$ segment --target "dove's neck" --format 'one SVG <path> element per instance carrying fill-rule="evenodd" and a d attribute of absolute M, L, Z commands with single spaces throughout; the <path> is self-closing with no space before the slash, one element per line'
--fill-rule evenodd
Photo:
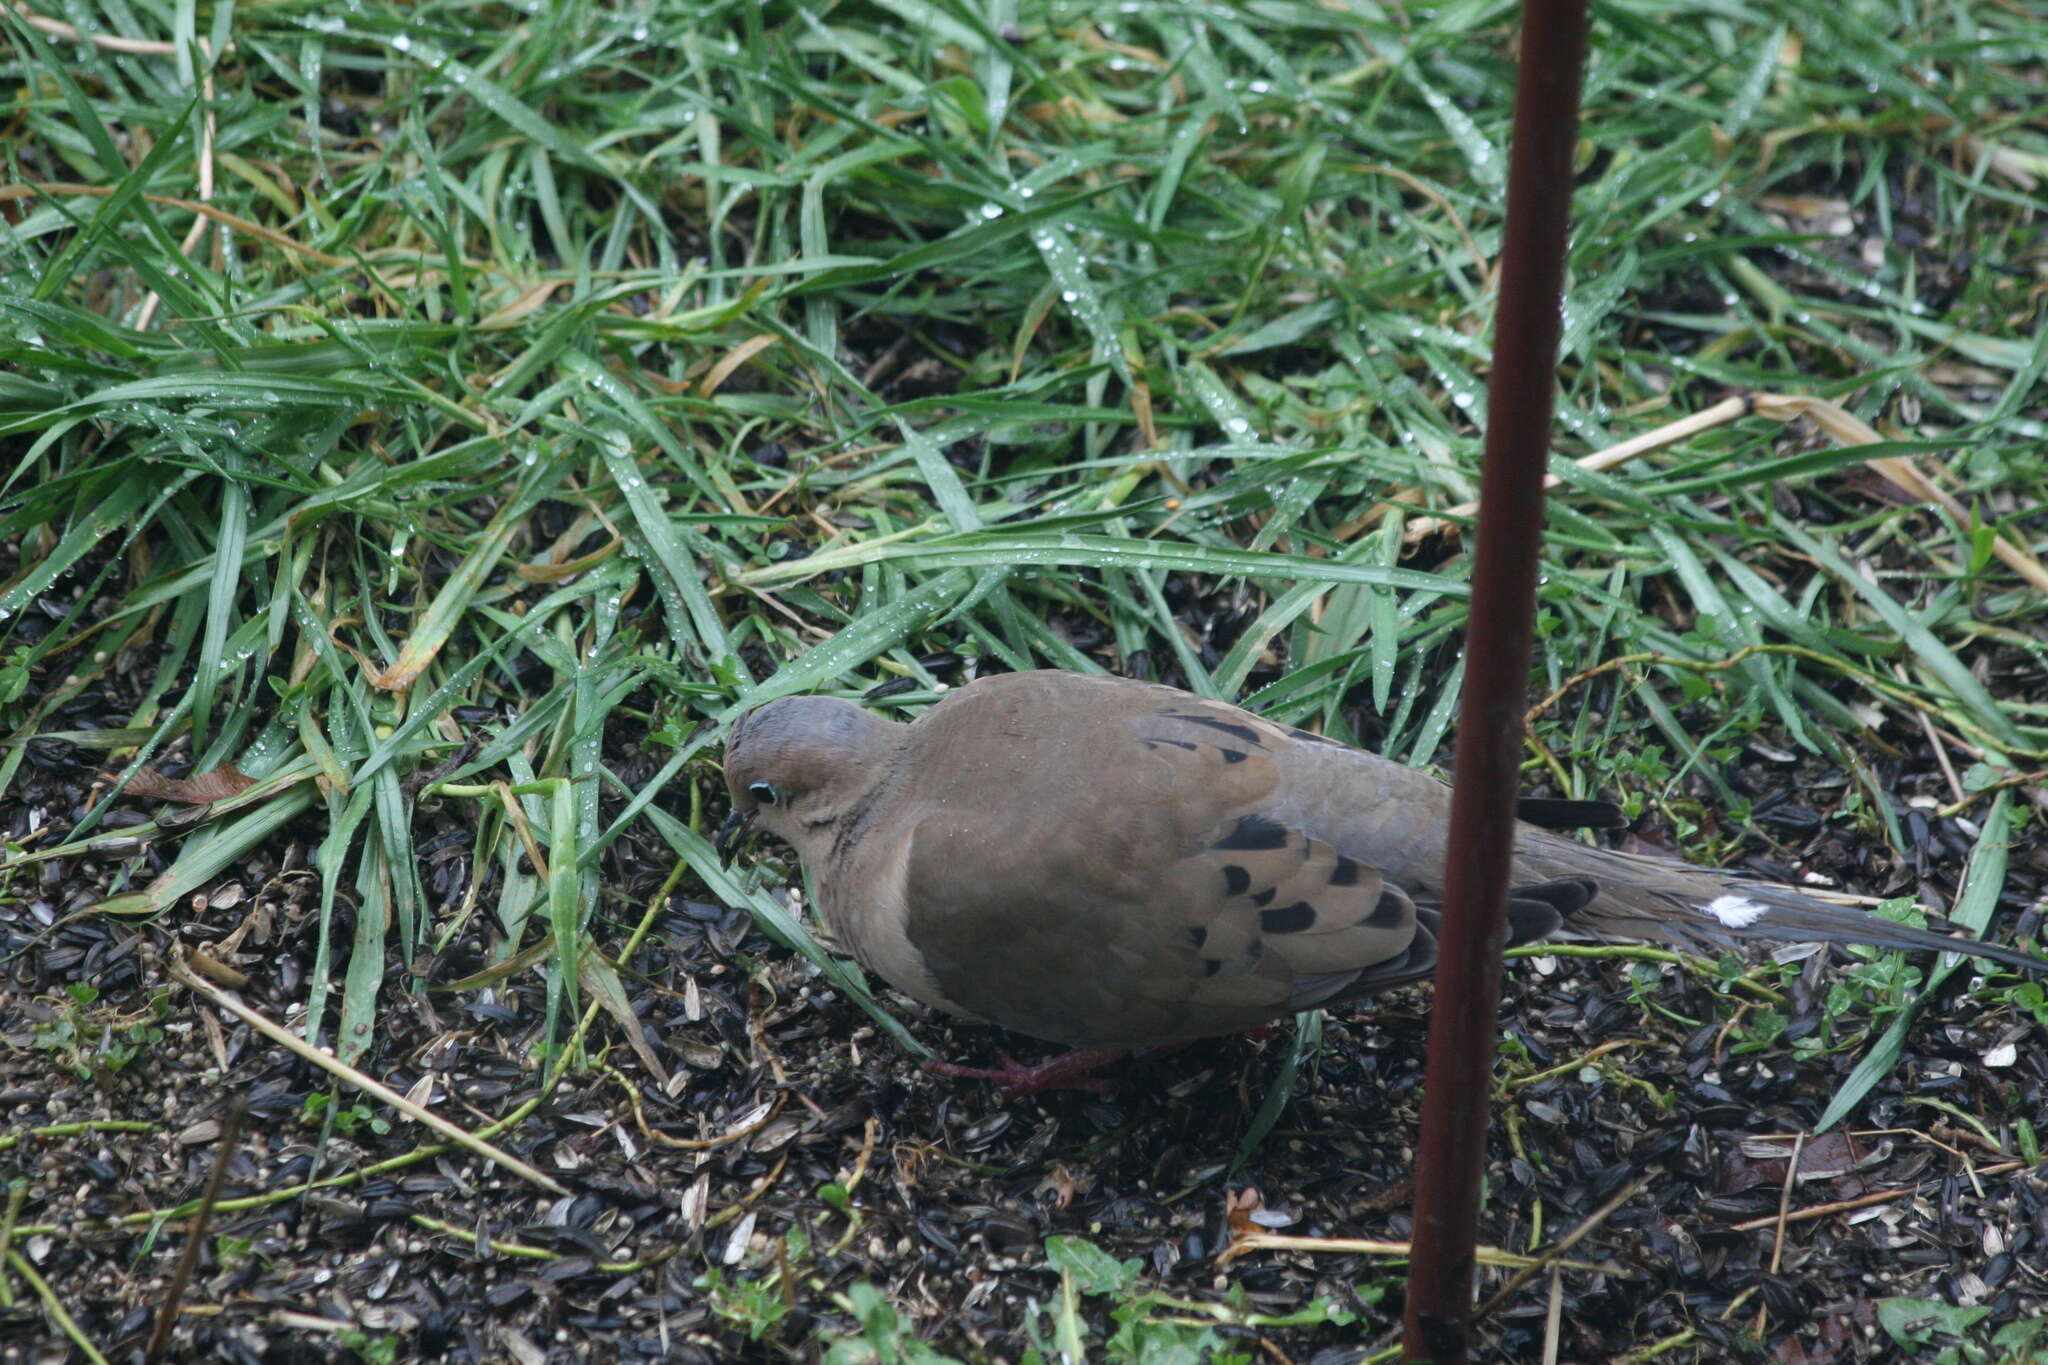
<path fill-rule="evenodd" d="M 833 737 L 832 778 L 815 786 L 795 813 L 797 827 L 788 835 L 806 861 L 833 857 L 853 837 L 893 786 L 909 727 L 866 712 L 847 712 Z"/>

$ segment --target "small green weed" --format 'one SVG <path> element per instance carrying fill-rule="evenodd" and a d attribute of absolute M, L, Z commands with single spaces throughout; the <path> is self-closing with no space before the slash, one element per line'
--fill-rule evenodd
<path fill-rule="evenodd" d="M 955 1358 L 941 1353 L 918 1339 L 881 1292 L 864 1280 L 851 1286 L 844 1294 L 835 1295 L 833 1300 L 859 1323 L 859 1333 L 836 1340 L 825 1354 L 826 1365 L 959 1365 Z"/>
<path fill-rule="evenodd" d="M 100 1005 L 100 991 L 86 982 L 74 982 L 44 1001 L 49 1015 L 34 1025 L 35 1047 L 54 1054 L 60 1065 L 80 1079 L 107 1082 L 163 1040 L 160 1023 L 170 1008 L 161 992 L 151 997 L 139 1014 L 124 1014 Z"/>
<path fill-rule="evenodd" d="M 1040 1309 L 1026 1327 L 1031 1343 L 1022 1358 L 1026 1365 L 1048 1365 L 1065 1360 L 1103 1361 L 1110 1365 L 1195 1365 L 1248 1365 L 1257 1357 L 1252 1341 L 1226 1335 L 1224 1328 L 1310 1327 L 1323 1324 L 1346 1325 L 1356 1321 L 1356 1313 L 1322 1299 L 1288 1315 L 1257 1313 L 1236 1290 L 1220 1302 L 1191 1301 L 1140 1288 L 1141 1264 L 1136 1258 L 1118 1260 L 1083 1238 L 1057 1235 L 1046 1240 L 1047 1259 L 1062 1275 L 1055 1302 Z M 1114 1328 L 1099 1342 L 1081 1307 L 1084 1298 L 1111 1299 L 1107 1312 Z"/>
<path fill-rule="evenodd" d="M 393 1365 L 400 1357 L 400 1339 L 392 1334 L 374 1334 L 350 1329 L 340 1334 L 340 1342 L 368 1365 Z"/>
<path fill-rule="evenodd" d="M 2048 1323 L 2040 1320 L 2011 1322 L 1987 1335 L 1981 1324 L 1992 1310 L 1986 1306 L 1955 1306 L 1939 1300 L 1896 1298 L 1880 1301 L 1877 1311 L 1879 1325 L 1909 1357 L 1922 1365 L 2048 1365 Z"/>
<path fill-rule="evenodd" d="M 301 1107 L 301 1119 L 307 1126 L 320 1126 L 332 1106 L 335 1128 L 346 1136 L 353 1136 L 365 1129 L 381 1137 L 391 1131 L 391 1122 L 382 1112 L 359 1100 L 342 1107 L 332 1093 L 318 1092 L 307 1096 Z"/>
<path fill-rule="evenodd" d="M 808 1234 L 800 1227 L 792 1227 L 784 1236 L 776 1254 L 774 1267 L 758 1278 L 728 1280 L 720 1267 L 710 1267 L 695 1282 L 716 1314 L 744 1331 L 749 1341 L 772 1339 L 779 1333 L 781 1323 L 797 1304 L 794 1276 L 807 1258 L 811 1246 Z"/>
<path fill-rule="evenodd" d="M 254 1239 L 218 1233 L 214 1240 L 215 1258 L 223 1269 L 237 1268 L 250 1260 L 254 1253 Z"/>

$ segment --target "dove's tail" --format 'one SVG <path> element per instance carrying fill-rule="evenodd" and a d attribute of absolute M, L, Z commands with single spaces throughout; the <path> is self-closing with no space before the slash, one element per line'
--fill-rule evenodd
<path fill-rule="evenodd" d="M 1715 952 L 1743 940 L 1849 943 L 1916 951 L 1947 951 L 1988 959 L 2028 972 L 2048 974 L 2048 958 L 1981 940 L 1915 928 L 1850 907 L 1831 904 L 1783 887 L 1748 881 L 1706 869 L 1595 848 L 1553 836 L 1523 842 L 1524 864 L 1544 877 L 1583 876 L 1599 882 L 1599 894 L 1563 922 L 1564 932 L 1673 942 Z"/>

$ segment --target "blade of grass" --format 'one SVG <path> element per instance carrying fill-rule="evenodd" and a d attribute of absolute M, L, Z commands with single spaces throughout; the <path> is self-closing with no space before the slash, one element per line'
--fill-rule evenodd
<path fill-rule="evenodd" d="M 1815 1134 L 1827 1131 L 1855 1111 L 1873 1089 L 1893 1071 L 1903 1053 L 1905 1042 L 1922 1003 L 1933 995 L 1948 976 L 1968 958 L 1962 953 L 1943 953 L 1917 994 L 1900 1010 L 1886 1030 L 1843 1081 L 1814 1125 Z M 2006 883 L 2011 825 L 2009 792 L 1999 792 L 1987 814 L 1969 863 L 1965 883 L 1949 918 L 1960 927 L 1980 934 L 1989 923 Z"/>

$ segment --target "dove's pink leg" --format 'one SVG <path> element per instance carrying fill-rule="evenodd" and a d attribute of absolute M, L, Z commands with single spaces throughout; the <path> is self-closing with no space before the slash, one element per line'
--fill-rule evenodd
<path fill-rule="evenodd" d="M 931 1074 L 958 1079 L 986 1080 L 1001 1087 L 1003 1099 L 1011 1099 L 1052 1090 L 1070 1089 L 1102 1094 L 1112 1088 L 1107 1080 L 1087 1074 L 1098 1068 L 1127 1054 L 1125 1048 L 1074 1049 L 1037 1064 L 1021 1064 L 999 1049 L 999 1068 L 975 1068 L 935 1059 L 925 1061 L 922 1068 Z"/>
<path fill-rule="evenodd" d="M 1005 1100 L 1064 1088 L 1102 1094 L 1113 1088 L 1108 1080 L 1088 1074 L 1096 1069 L 1128 1055 L 1146 1061 L 1187 1047 L 1187 1042 L 1171 1042 L 1138 1049 L 1094 1048 L 1073 1049 L 1036 1064 L 1021 1064 L 999 1049 L 997 1054 L 1002 1064 L 995 1068 L 975 1068 L 931 1058 L 922 1064 L 926 1072 L 946 1078 L 984 1080 L 998 1085 Z M 1245 1032 L 1245 1037 L 1264 1040 L 1275 1032 L 1274 1025 L 1263 1025 Z"/>

